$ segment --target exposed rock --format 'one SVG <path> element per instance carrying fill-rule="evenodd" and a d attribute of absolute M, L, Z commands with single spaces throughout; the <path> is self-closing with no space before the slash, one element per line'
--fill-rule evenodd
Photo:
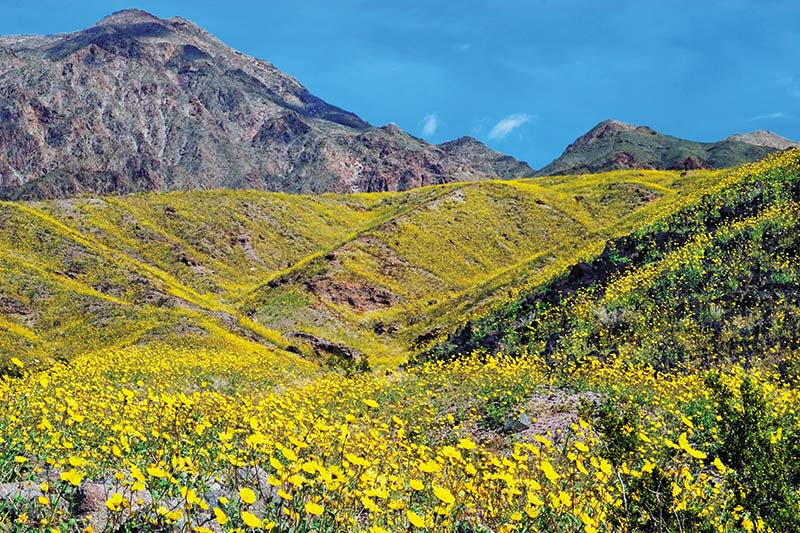
<path fill-rule="evenodd" d="M 757 130 L 752 132 L 732 135 L 725 140 L 744 142 L 750 144 L 760 146 L 764 146 L 782 150 L 795 147 L 800 146 L 800 143 L 785 138 L 765 130 Z"/>
<path fill-rule="evenodd" d="M 604 139 L 613 137 L 622 132 L 635 131 L 638 127 L 633 125 L 614 120 L 607 120 L 602 122 L 583 135 L 578 138 L 575 142 L 568 146 L 567 151 L 573 151 L 598 142 Z M 650 133 L 656 133 L 648 128 L 641 130 Z"/>
<path fill-rule="evenodd" d="M 73 512 L 76 517 L 91 525 L 95 531 L 105 531 L 109 523 L 109 511 L 105 504 L 113 492 L 111 488 L 105 485 L 96 483 L 83 483 L 76 492 L 76 500 Z"/>
<path fill-rule="evenodd" d="M 684 161 L 676 163 L 673 168 L 676 170 L 695 170 L 711 168 L 710 167 L 709 163 L 696 156 L 688 156 Z"/>
<path fill-rule="evenodd" d="M 527 165 L 493 151 L 474 140 L 436 147 L 405 133 L 394 124 L 376 129 L 354 114 L 327 103 L 310 93 L 304 86 L 269 63 L 236 52 L 194 24 L 181 18 L 161 19 L 140 10 L 125 10 L 108 16 L 89 29 L 60 35 L 0 37 L 0 197 L 29 199 L 62 197 L 85 193 L 113 194 L 140 191 L 227 188 L 250 188 L 296 192 L 331 192 L 386 191 L 454 181 L 516 177 L 532 173 Z"/>
<path fill-rule="evenodd" d="M 388 308 L 399 301 L 398 297 L 384 288 L 360 284 L 349 281 L 324 277 L 312 280 L 306 284 L 306 288 L 312 293 L 319 297 L 339 305 L 345 305 L 359 312 Z"/>
<path fill-rule="evenodd" d="M 438 145 L 440 149 L 453 158 L 462 162 L 465 166 L 467 171 L 474 169 L 480 170 L 487 176 L 495 175 L 502 179 L 512 179 L 528 177 L 532 176 L 536 171 L 525 162 L 518 160 L 510 156 L 494 151 L 473 137 L 462 137 L 455 140 Z"/>
<path fill-rule="evenodd" d="M 524 405 L 524 413 L 529 415 L 530 425 L 520 432 L 522 436 L 530 438 L 536 435 L 548 436 L 558 442 L 564 438 L 572 425 L 578 423 L 581 403 L 586 402 L 593 405 L 598 405 L 602 397 L 596 393 L 588 391 L 568 391 L 561 389 L 549 389 L 533 396 Z"/>
<path fill-rule="evenodd" d="M 44 494 L 39 487 L 39 483 L 35 483 L 30 481 L 14 483 L 4 483 L 0 484 L 0 502 L 19 499 L 32 502 Z"/>
<path fill-rule="evenodd" d="M 323 358 L 329 356 L 333 356 L 339 359 L 353 361 L 364 355 L 344 344 L 333 342 L 305 332 L 288 332 L 285 336 L 289 338 L 297 338 L 310 344 L 317 356 Z"/>
<path fill-rule="evenodd" d="M 509 434 L 518 433 L 531 428 L 533 423 L 530 417 L 525 413 L 521 413 L 518 417 L 508 420 L 502 429 L 502 433 Z"/>
<path fill-rule="evenodd" d="M 16 300 L 8 298 L 9 297 L 0 296 L 0 314 L 4 314 L 29 315 L 34 311 L 29 307 Z"/>
<path fill-rule="evenodd" d="M 153 495 L 147 490 L 135 492 L 110 482 L 82 482 L 72 496 L 55 499 L 53 492 L 45 493 L 40 488 L 40 482 L 27 481 L 25 482 L 0 484 L 0 504 L 21 500 L 26 508 L 42 496 L 47 496 L 59 511 L 71 517 L 76 525 L 89 526 L 96 532 L 139 530 L 136 525 L 143 521 L 143 516 L 153 513 Z M 258 488 L 259 498 L 250 508 L 262 513 L 268 506 L 280 507 L 282 501 L 277 494 L 277 490 L 268 483 L 266 471 L 257 466 L 238 469 L 234 474 L 235 479 L 227 479 L 222 475 L 222 483 L 214 478 L 203 480 L 199 494 L 208 504 L 210 508 L 217 505 L 222 497 L 235 501 L 239 499 L 237 488 L 243 482 Z M 193 525 L 202 524 L 214 531 L 222 531 L 214 521 L 210 510 L 195 508 L 192 514 Z M 182 498 L 161 498 L 158 504 L 172 510 L 181 508 L 184 503 Z M 119 493 L 124 499 L 120 510 L 112 512 L 106 504 L 114 493 Z M 186 525 L 184 516 L 175 526 L 180 528 Z M 56 480 L 50 480 L 51 491 Z M 35 524 L 40 517 L 34 517 Z"/>
<path fill-rule="evenodd" d="M 261 509 L 270 504 L 280 506 L 283 501 L 278 494 L 278 489 L 269 483 L 269 475 L 262 467 L 255 465 L 248 466 L 237 468 L 234 474 L 235 481 L 237 486 L 249 486 L 256 487 L 259 497 L 256 503 L 256 508 Z M 216 501 L 212 504 L 208 495 L 214 495 L 217 490 L 221 496 L 229 496 L 231 490 L 226 490 L 221 486 L 212 486 L 213 491 L 206 491 L 206 499 L 210 505 L 217 505 Z"/>
<path fill-rule="evenodd" d="M 773 151 L 797 144 L 767 132 L 757 132 L 732 136 L 715 143 L 695 142 L 661 134 L 646 126 L 638 126 L 608 119 L 597 125 L 570 145 L 560 157 L 539 171 L 536 175 L 550 175 L 588 173 L 625 169 L 649 169 L 690 170 L 733 167 L 744 163 L 761 159 Z"/>
<path fill-rule="evenodd" d="M 138 9 L 125 9 L 113 13 L 97 22 L 96 26 L 103 26 L 125 24 L 134 24 L 157 23 L 161 21 L 158 18 L 145 11 Z"/>
<path fill-rule="evenodd" d="M 196 260 L 187 254 L 182 254 L 178 256 L 178 262 L 179 262 L 187 266 L 193 267 L 197 267 L 199 264 Z"/>

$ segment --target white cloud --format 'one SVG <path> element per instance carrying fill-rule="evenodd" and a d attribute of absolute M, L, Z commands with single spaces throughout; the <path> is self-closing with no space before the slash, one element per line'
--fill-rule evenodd
<path fill-rule="evenodd" d="M 469 43 L 458 43 L 455 47 L 456 50 L 460 52 L 467 52 L 471 49 L 471 44 Z"/>
<path fill-rule="evenodd" d="M 522 113 L 518 113 L 507 116 L 494 125 L 488 134 L 488 139 L 501 139 L 505 137 L 518 127 L 532 120 L 534 116 Z"/>
<path fill-rule="evenodd" d="M 750 119 L 753 120 L 759 120 L 774 119 L 778 119 L 791 118 L 791 116 L 783 112 L 772 112 L 774 113 L 769 113 L 755 116 Z"/>
<path fill-rule="evenodd" d="M 423 118 L 422 130 L 423 136 L 430 136 L 435 134 L 438 128 L 438 117 L 436 113 L 433 113 L 428 115 Z"/>

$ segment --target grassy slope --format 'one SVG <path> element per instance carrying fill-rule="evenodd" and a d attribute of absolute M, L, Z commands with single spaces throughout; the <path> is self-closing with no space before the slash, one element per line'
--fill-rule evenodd
<path fill-rule="evenodd" d="M 701 173 L 682 177 L 676 172 L 622 172 L 593 176 L 457 185 L 439 188 L 438 197 L 405 214 L 373 228 L 324 257 L 295 269 L 249 295 L 244 307 L 264 322 L 283 321 L 284 327 L 299 327 L 352 345 L 374 355 L 401 356 L 418 337 L 458 322 L 468 312 L 475 312 L 496 300 L 506 300 L 508 291 L 537 278 L 552 276 L 559 264 L 571 263 L 575 255 L 598 245 L 607 236 L 637 223 L 645 210 L 668 206 L 681 196 L 674 191 L 684 191 L 717 180 L 718 173 Z M 350 305 L 345 298 L 337 301 L 324 291 L 309 290 L 309 286 L 339 287 L 342 293 L 371 291 L 384 297 L 384 302 Z"/>
<path fill-rule="evenodd" d="M 718 172 L 680 173 L 634 171 L 585 176 L 435 186 L 397 194 L 297 196 L 246 191 L 185 192 L 0 205 L 2 277 L 0 291 L 3 318 L 0 324 L 0 352 L 42 359 L 51 356 L 66 359 L 94 347 L 190 337 L 205 343 L 223 333 L 284 348 L 291 344 L 310 350 L 290 334 L 300 330 L 368 353 L 376 361 L 397 361 L 420 335 L 456 324 L 466 311 L 508 299 L 508 291 L 551 275 L 577 255 L 597 247 L 608 237 L 633 228 L 654 209 L 667 209 L 689 192 L 719 179 Z"/>
<path fill-rule="evenodd" d="M 468 324 L 422 356 L 445 357 L 479 348 L 539 354 L 555 360 L 621 356 L 663 369 L 690 362 L 717 363 L 720 356 L 749 364 L 756 359 L 778 362 L 798 350 L 800 298 L 798 291 L 798 203 L 800 196 L 797 150 L 738 170 L 717 185 L 695 195 L 675 212 L 661 214 L 629 235 L 615 239 L 584 264 L 564 270 L 558 278 L 524 293 L 507 305 Z"/>

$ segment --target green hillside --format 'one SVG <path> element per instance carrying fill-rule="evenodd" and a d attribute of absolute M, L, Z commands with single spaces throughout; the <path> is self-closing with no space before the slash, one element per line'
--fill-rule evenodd
<path fill-rule="evenodd" d="M 518 287 L 546 277 L 574 256 L 636 226 L 649 213 L 673 205 L 689 192 L 720 179 L 720 172 L 640 172 L 435 186 L 404 193 L 304 196 L 248 191 L 186 192 L 0 204 L 0 258 L 4 275 L 0 278 L 1 352 L 32 360 L 66 359 L 94 348 L 171 340 L 207 344 L 223 332 L 250 342 L 327 357 L 320 343 L 342 343 L 380 364 L 401 361 L 417 338 L 456 323 L 467 310 L 474 312 Z"/>
<path fill-rule="evenodd" d="M 707 189 L 694 193 L 692 199 L 671 213 L 664 212 L 630 234 L 609 240 L 599 253 L 569 267 L 551 281 L 523 293 L 502 308 L 464 325 L 446 340 L 419 354 L 421 358 L 444 357 L 481 350 L 541 355 L 566 369 L 589 358 L 621 357 L 667 370 L 689 362 L 707 367 L 733 361 L 748 365 L 781 362 L 800 348 L 800 303 L 798 259 L 798 202 L 800 198 L 796 151 L 743 167 Z"/>

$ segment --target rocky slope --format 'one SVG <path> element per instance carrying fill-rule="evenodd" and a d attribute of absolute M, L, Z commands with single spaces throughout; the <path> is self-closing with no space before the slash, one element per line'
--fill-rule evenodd
<path fill-rule="evenodd" d="M 496 175 L 501 178 L 506 179 L 530 177 L 536 172 L 526 163 L 491 149 L 473 137 L 462 137 L 455 140 L 438 145 L 438 147 L 454 160 L 459 161 L 464 165 L 463 171 L 467 172 L 471 170 L 479 171 L 487 176 Z"/>
<path fill-rule="evenodd" d="M 597 172 L 621 169 L 644 169 L 685 170 L 735 167 L 744 163 L 761 159 L 772 152 L 794 146 L 794 142 L 764 131 L 735 135 L 715 143 L 703 143 L 686 140 L 662 134 L 646 126 L 637 126 L 613 120 L 608 120 L 599 124 L 571 144 L 560 157 L 539 171 L 538 175 L 554 175 Z"/>
<path fill-rule="evenodd" d="M 51 36 L 12 36 L 0 38 L 0 198 L 50 198 L 79 194 L 182 189 L 249 188 L 295 192 L 340 192 L 397 190 L 435 183 L 515 176 L 533 171 L 513 159 L 500 166 L 482 160 L 483 152 L 495 159 L 502 157 L 476 142 L 457 152 L 439 148 L 409 135 L 392 125 L 376 129 L 356 115 L 329 104 L 309 92 L 303 85 L 271 64 L 234 51 L 195 24 L 181 18 L 161 19 L 137 9 L 114 13 L 86 30 Z"/>
<path fill-rule="evenodd" d="M 764 146 L 782 150 L 798 146 L 800 146 L 800 143 L 785 138 L 765 130 L 757 130 L 749 133 L 736 134 L 729 137 L 725 140 L 739 141 L 759 146 Z"/>

